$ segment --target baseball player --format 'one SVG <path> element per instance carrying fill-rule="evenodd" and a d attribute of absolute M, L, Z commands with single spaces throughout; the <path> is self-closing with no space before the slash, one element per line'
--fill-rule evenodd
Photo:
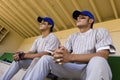
<path fill-rule="evenodd" d="M 26 80 L 45 80 L 45 78 L 49 71 L 51 70 L 51 72 L 61 78 L 69 78 L 77 80 L 112 80 L 112 74 L 109 66 L 107 62 L 107 59 L 109 55 L 109 53 L 115 53 L 115 49 L 112 43 L 112 40 L 107 30 L 103 28 L 94 29 L 92 28 L 94 23 L 94 17 L 92 13 L 88 11 L 81 11 L 75 10 L 73 13 L 73 18 L 75 19 L 77 27 L 78 27 L 79 30 L 80 31 L 71 35 L 70 35 L 65 44 L 65 46 L 62 46 L 54 51 L 54 53 L 53 57 L 46 55 L 43 56 L 38 62 L 27 77 L 26 76 Z M 40 75 L 35 75 L 38 74 Z"/>
<path fill-rule="evenodd" d="M 54 25 L 54 23 L 52 19 L 48 17 L 43 17 L 45 18 L 39 17 L 37 19 L 40 24 L 40 27 L 39 28 L 42 34 L 42 35 L 37 38 L 33 44 L 31 50 L 29 52 L 25 53 L 21 51 L 22 52 L 16 52 L 13 57 L 15 61 L 13 61 L 11 65 L 7 71 L 6 71 L 1 80 L 9 80 L 22 68 L 23 68 L 27 69 L 24 75 L 23 74 L 23 79 L 28 75 L 37 62 L 43 55 L 51 55 L 50 51 L 54 49 L 59 47 L 60 43 L 58 39 L 52 32 Z"/>

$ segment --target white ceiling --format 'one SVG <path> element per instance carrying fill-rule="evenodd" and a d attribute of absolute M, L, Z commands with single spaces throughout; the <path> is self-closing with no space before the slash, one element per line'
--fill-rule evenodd
<path fill-rule="evenodd" d="M 43 17 L 48 16 L 52 18 L 54 21 L 55 23 L 54 32 L 73 28 L 75 27 L 75 23 L 72 17 L 72 12 L 77 9 L 80 10 L 88 10 L 92 12 L 95 16 L 96 23 L 98 23 L 110 20 L 119 19 L 120 17 L 120 0 L 0 0 L 0 26 L 1 24 L 2 26 L 1 22 L 2 23 L 6 24 L 9 28 L 13 30 L 21 36 L 21 37 L 26 38 L 32 37 L 34 36 L 38 36 L 40 33 L 39 28 L 39 24 L 36 19 L 37 19 L 38 16 L 42 16 Z"/>

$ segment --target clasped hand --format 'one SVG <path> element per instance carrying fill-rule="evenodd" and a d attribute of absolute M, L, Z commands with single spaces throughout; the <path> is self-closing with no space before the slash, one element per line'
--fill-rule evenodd
<path fill-rule="evenodd" d="M 54 50 L 53 54 L 53 58 L 54 62 L 59 63 L 57 64 L 62 64 L 70 61 L 70 54 L 64 46 L 60 46 L 60 48 Z"/>

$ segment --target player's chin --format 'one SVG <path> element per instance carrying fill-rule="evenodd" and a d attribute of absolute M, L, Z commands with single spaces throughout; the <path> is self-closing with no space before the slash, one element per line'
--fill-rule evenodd
<path fill-rule="evenodd" d="M 44 31 L 44 28 L 40 27 L 39 29 L 40 31 Z"/>
<path fill-rule="evenodd" d="M 81 25 L 77 25 L 78 28 L 83 28 L 83 26 Z"/>

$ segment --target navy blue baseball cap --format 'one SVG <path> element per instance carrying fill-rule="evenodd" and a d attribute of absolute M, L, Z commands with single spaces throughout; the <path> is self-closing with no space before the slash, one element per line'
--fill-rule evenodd
<path fill-rule="evenodd" d="M 84 10 L 85 11 L 81 11 L 75 10 L 72 15 L 72 17 L 76 20 L 78 19 L 76 18 L 80 15 L 84 15 L 89 17 L 94 20 L 94 17 L 92 13 L 88 11 Z"/>
<path fill-rule="evenodd" d="M 47 22 L 51 25 L 52 25 L 53 28 L 54 26 L 54 22 L 51 18 L 47 17 L 43 17 L 45 18 L 39 16 L 37 19 L 37 21 L 41 23 L 42 20 Z"/>

